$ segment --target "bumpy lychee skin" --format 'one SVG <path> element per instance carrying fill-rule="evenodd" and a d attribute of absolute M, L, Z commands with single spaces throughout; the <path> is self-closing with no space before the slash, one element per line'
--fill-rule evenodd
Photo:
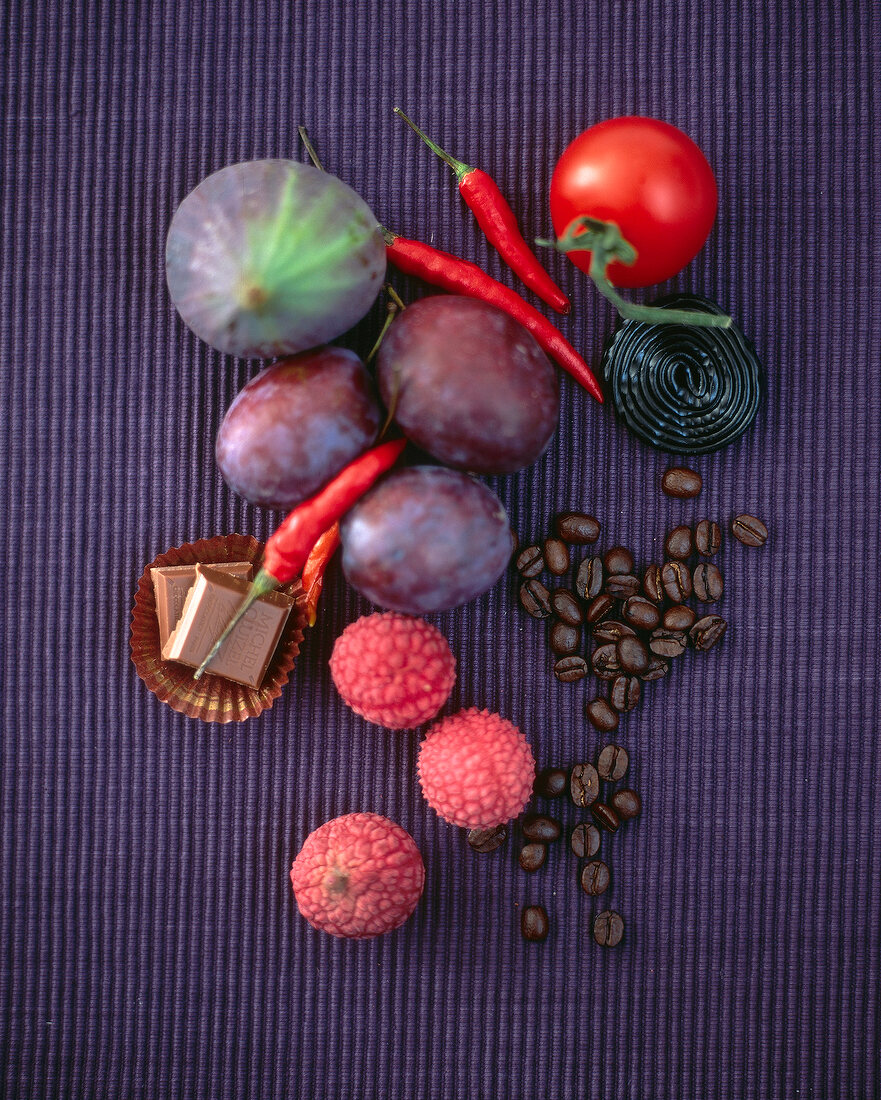
<path fill-rule="evenodd" d="M 371 722 L 393 729 L 412 729 L 434 718 L 449 697 L 456 677 L 456 663 L 447 641 L 437 628 L 421 619 L 390 612 L 367 615 L 350 624 L 337 639 L 330 661 L 331 676 L 342 698 L 354 711 Z"/>
<path fill-rule="evenodd" d="M 417 769 L 424 796 L 441 817 L 453 824 L 468 828 L 489 828 L 503 823 L 520 814 L 531 797 L 535 774 L 535 762 L 531 748 L 525 737 L 513 724 L 496 714 L 472 708 L 440 720 L 429 729 L 419 751 Z"/>
<path fill-rule="evenodd" d="M 366 812 L 345 815 L 326 822 L 309 835 L 293 863 L 290 875 L 297 904 L 301 913 L 313 927 L 339 937 L 361 939 L 375 937 L 399 927 L 413 912 L 423 891 L 425 872 L 421 855 L 411 836 L 398 824 L 380 815 Z"/>

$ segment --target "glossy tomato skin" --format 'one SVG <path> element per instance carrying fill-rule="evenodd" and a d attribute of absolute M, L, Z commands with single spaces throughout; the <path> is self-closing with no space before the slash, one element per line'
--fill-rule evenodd
<path fill-rule="evenodd" d="M 657 284 L 679 273 L 697 254 L 706 242 L 716 216 L 718 193 L 713 171 L 700 148 L 681 130 L 664 121 L 640 116 L 627 116 L 604 121 L 582 132 L 564 151 L 555 168 L 551 182 L 550 205 L 555 232 L 560 237 L 574 218 L 584 214 L 617 224 L 624 238 L 638 251 L 634 265 L 610 264 L 607 274 L 614 286 L 641 287 Z M 569 252 L 574 264 L 586 271 L 590 263 L 590 252 Z"/>

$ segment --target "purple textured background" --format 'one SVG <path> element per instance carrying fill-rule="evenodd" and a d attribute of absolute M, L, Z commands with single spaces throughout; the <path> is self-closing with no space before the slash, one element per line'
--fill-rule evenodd
<path fill-rule="evenodd" d="M 877 4 L 727 0 L 469 3 L 79 1 L 49 5 L 5 2 L 2 25 L 2 170 L 0 506 L 4 593 L 0 938 L 0 1091 L 9 1098 L 536 1098 L 872 1097 L 881 1094 L 879 639 L 879 508 L 881 297 L 878 219 L 881 36 Z M 469 257 L 510 281 L 463 206 L 449 173 L 391 113 L 399 102 L 442 144 L 496 176 L 530 236 L 549 231 L 546 197 L 552 164 L 566 143 L 589 123 L 626 112 L 656 115 L 682 127 L 702 145 L 720 180 L 719 218 L 707 249 L 674 284 L 719 299 L 755 341 L 768 372 L 767 396 L 753 430 L 728 451 L 696 461 L 707 486 L 697 504 L 670 503 L 656 488 L 667 458 L 645 448 L 567 379 L 560 428 L 548 454 L 530 470 L 494 482 L 522 536 L 540 535 L 557 508 L 588 507 L 646 563 L 672 523 L 754 509 L 773 530 L 764 551 L 725 545 L 727 639 L 705 658 L 687 657 L 621 726 L 646 807 L 642 821 L 606 844 L 614 880 L 609 900 L 628 919 L 625 945 L 605 954 L 589 938 L 592 904 L 577 887 L 574 860 L 560 847 L 537 876 L 518 871 L 514 846 L 480 859 L 422 803 L 413 772 L 418 736 L 388 734 L 352 716 L 336 697 L 325 666 L 335 635 L 365 607 L 333 571 L 320 625 L 308 638 L 290 687 L 269 714 L 241 727 L 207 727 L 174 714 L 145 690 L 128 659 L 129 608 L 142 564 L 173 544 L 230 530 L 266 535 L 276 518 L 247 509 L 224 488 L 212 460 L 214 431 L 233 396 L 258 367 L 213 354 L 179 323 L 163 285 L 163 240 L 174 206 L 208 172 L 240 158 L 301 155 L 295 126 L 306 123 L 328 166 L 357 188 L 385 224 Z M 286 872 L 306 833 L 328 817 L 358 809 L 382 811 L 410 829 L 426 857 L 427 889 L 414 919 L 379 942 L 342 943 L 311 930 L 296 912 Z M 542 627 L 518 612 L 510 579 L 462 611 L 437 617 L 461 665 L 452 703 L 497 708 L 529 734 L 540 762 L 576 762 L 599 744 L 581 715 L 588 687 L 550 680 Z M 552 266 L 575 300 L 565 333 L 594 357 L 613 318 L 579 273 L 561 260 Z M 553 936 L 541 947 L 520 940 L 518 907 L 539 900 L 552 912 Z M 383 311 L 379 305 L 348 342 L 366 351 Z M 396 279 L 410 296 L 426 288 Z"/>

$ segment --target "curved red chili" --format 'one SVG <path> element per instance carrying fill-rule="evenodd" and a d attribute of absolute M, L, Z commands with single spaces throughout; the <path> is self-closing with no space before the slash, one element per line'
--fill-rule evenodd
<path fill-rule="evenodd" d="M 314 626 L 317 618 L 317 607 L 323 587 L 326 569 L 340 544 L 339 521 L 327 529 L 315 543 L 304 565 L 301 580 L 305 594 L 307 621 L 309 626 Z"/>
<path fill-rule="evenodd" d="M 521 234 L 513 211 L 493 179 L 483 171 L 463 163 L 444 151 L 423 132 L 399 107 L 393 109 L 455 173 L 460 191 L 486 237 L 521 280 L 551 307 L 562 314 L 570 311 L 570 300 L 553 281 Z"/>

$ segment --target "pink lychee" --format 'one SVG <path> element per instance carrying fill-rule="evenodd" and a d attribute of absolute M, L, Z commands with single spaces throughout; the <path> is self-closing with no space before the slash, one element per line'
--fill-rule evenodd
<path fill-rule="evenodd" d="M 468 828 L 489 828 L 503 823 L 520 814 L 531 797 L 535 774 L 535 762 L 530 745 L 517 727 L 499 715 L 472 708 L 437 721 L 428 731 L 419 751 L 417 769 L 424 796 L 440 816 L 453 824 Z"/>
<path fill-rule="evenodd" d="M 344 815 L 326 822 L 309 835 L 293 863 L 290 875 L 295 896 L 301 914 L 316 928 L 340 937 L 360 939 L 374 937 L 399 927 L 413 912 L 423 891 L 425 872 L 421 855 L 413 839 L 400 825 L 378 814 L 362 812 Z"/>
<path fill-rule="evenodd" d="M 342 698 L 354 711 L 371 722 L 393 729 L 412 729 L 435 717 L 448 698 L 455 681 L 456 663 L 447 641 L 437 628 L 421 619 L 390 612 L 365 615 L 349 625 L 336 641 L 330 660 L 331 676 Z"/>

